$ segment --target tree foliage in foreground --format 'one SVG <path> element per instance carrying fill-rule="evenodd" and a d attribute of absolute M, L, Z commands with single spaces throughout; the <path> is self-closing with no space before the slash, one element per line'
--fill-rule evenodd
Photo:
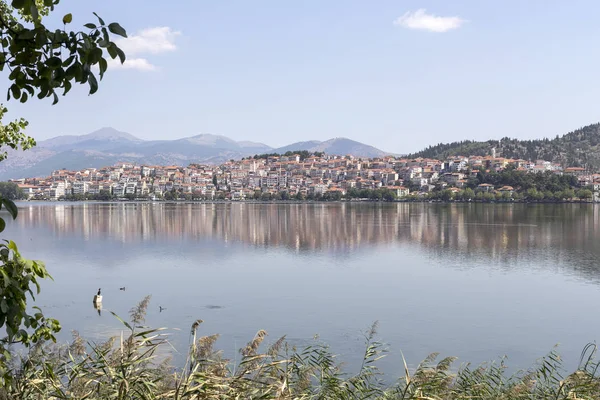
<path fill-rule="evenodd" d="M 14 0 L 10 1 L 0 0 L 0 71 L 7 70 L 10 83 L 7 95 L 8 100 L 14 99 L 24 103 L 35 96 L 39 99 L 52 98 L 55 105 L 59 94 L 66 95 L 75 83 L 89 85 L 89 93 L 93 95 L 98 89 L 98 81 L 102 79 L 108 67 L 107 57 L 125 62 L 125 54 L 115 43 L 111 34 L 126 37 L 126 31 L 117 23 L 106 23 L 100 16 L 95 15 L 96 21 L 84 24 L 85 31 L 74 31 L 66 28 L 74 21 L 71 13 L 62 16 L 62 28 L 47 27 L 42 20 L 52 12 L 61 0 Z M 28 296 L 32 299 L 40 291 L 39 280 L 50 277 L 43 263 L 25 259 L 21 256 L 15 243 L 7 239 L 0 246 L 0 328 L 5 330 L 6 336 L 0 339 L 0 386 L 9 387 L 15 380 L 15 371 L 10 371 L 10 357 L 8 346 L 17 343 L 26 346 L 54 339 L 54 333 L 61 329 L 58 321 L 45 318 L 39 309 L 27 307 Z M 7 157 L 6 148 L 27 150 L 35 145 L 35 141 L 23 133 L 28 123 L 22 119 L 0 125 L 0 161 Z M 11 197 L 17 198 L 9 191 L 2 191 L 0 199 L 0 210 L 7 210 L 12 218 L 16 218 L 18 211 Z M 0 216 L 0 233 L 4 230 L 7 222 Z M 0 122 L 7 110 L 4 106 L 0 106 Z"/>
<path fill-rule="evenodd" d="M 43 16 L 49 14 L 61 0 L 12 0 L 9 6 L 8 1 L 0 1 L 0 41 L 2 48 L 0 55 L 0 71 L 6 69 L 10 70 L 9 79 L 12 83 L 8 92 L 8 98 L 14 98 L 24 103 L 31 97 L 36 96 L 40 99 L 52 97 L 54 103 L 58 102 L 59 90 L 63 96 L 71 90 L 73 83 L 88 84 L 90 95 L 98 91 L 98 77 L 102 79 L 108 67 L 107 56 L 125 62 L 125 55 L 112 39 L 111 33 L 126 38 L 126 31 L 117 23 L 107 23 L 96 14 L 96 21 L 84 24 L 86 31 L 73 31 L 65 28 L 73 22 L 72 14 L 65 14 L 62 19 L 64 29 L 50 29 L 43 24 Z M 93 69 L 98 67 L 97 74 Z"/>

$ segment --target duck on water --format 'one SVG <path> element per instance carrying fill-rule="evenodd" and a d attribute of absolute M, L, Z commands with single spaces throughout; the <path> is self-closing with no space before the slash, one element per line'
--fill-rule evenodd
<path fill-rule="evenodd" d="M 93 302 L 95 304 L 101 303 L 102 301 L 101 288 L 99 288 L 97 293 L 98 294 L 94 295 Z"/>

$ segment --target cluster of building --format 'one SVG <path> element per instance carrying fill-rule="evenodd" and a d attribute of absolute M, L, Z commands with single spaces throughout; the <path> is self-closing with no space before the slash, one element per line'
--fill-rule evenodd
<path fill-rule="evenodd" d="M 313 156 L 302 159 L 299 155 L 234 160 L 217 166 L 211 165 L 192 164 L 186 167 L 138 165 L 126 162 L 102 168 L 87 168 L 79 171 L 55 170 L 49 177 L 13 179 L 31 199 L 59 199 L 67 195 L 99 195 L 103 193 L 119 198 L 162 198 L 167 192 L 191 195 L 199 199 L 212 199 L 221 198 L 233 200 L 251 199 L 264 193 L 277 194 L 284 191 L 291 195 L 316 196 L 334 192 L 344 194 L 351 189 L 375 189 L 386 188 L 392 191 L 400 198 L 410 194 L 409 188 L 423 193 L 438 188 L 455 188 L 459 190 L 465 186 L 471 175 L 476 175 L 480 168 L 499 171 L 511 165 L 518 170 L 532 173 L 550 171 L 554 173 L 576 175 L 583 185 L 594 185 L 600 188 L 600 175 L 588 173 L 584 168 L 563 168 L 557 164 L 542 160 L 530 161 L 490 156 L 454 157 L 442 160 L 420 158 L 408 159 L 397 157 L 386 157 L 370 159 L 350 156 L 324 155 L 320 157 Z M 484 184 L 478 189 L 487 191 L 499 189 Z"/>

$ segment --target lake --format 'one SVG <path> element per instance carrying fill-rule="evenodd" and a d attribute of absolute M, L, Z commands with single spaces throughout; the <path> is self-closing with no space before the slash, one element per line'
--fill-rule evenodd
<path fill-rule="evenodd" d="M 600 322 L 597 311 L 600 300 L 600 207 L 588 204 L 529 205 L 517 204 L 330 203 L 272 204 L 66 203 L 19 203 L 19 219 L 8 222 L 4 237 L 14 239 L 25 257 L 44 260 L 55 281 L 44 282 L 38 302 L 45 314 L 62 322 L 61 341 L 69 340 L 71 329 L 94 341 L 120 332 L 121 325 L 108 311 L 127 317 L 128 310 L 146 295 L 152 295 L 146 324 L 172 328 L 174 349 L 186 352 L 191 324 L 198 318 L 204 319 L 198 334 L 222 334 L 217 344 L 231 358 L 260 328 L 268 331 L 268 343 L 286 334 L 291 343 L 305 346 L 317 334 L 354 370 L 363 354 L 363 332 L 379 320 L 379 339 L 389 344 L 390 352 L 380 365 L 388 374 L 402 374 L 401 350 L 412 367 L 433 351 L 477 363 L 507 355 L 511 368 L 527 368 L 557 344 L 569 367 L 575 367 L 584 344 L 600 338 Z M 102 315 L 97 314 L 90 301 L 100 286 L 104 297 Z"/>

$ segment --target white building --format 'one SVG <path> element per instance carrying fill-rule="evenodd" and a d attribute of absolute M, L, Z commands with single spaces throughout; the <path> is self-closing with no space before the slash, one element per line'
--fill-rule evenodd
<path fill-rule="evenodd" d="M 89 183 L 85 181 L 77 181 L 72 183 L 72 192 L 75 196 L 77 194 L 82 195 L 88 192 L 89 188 Z"/>
<path fill-rule="evenodd" d="M 65 196 L 66 192 L 66 186 L 67 188 L 66 182 L 62 181 L 58 181 L 60 182 L 55 182 L 51 185 L 49 194 L 50 198 L 55 199 L 55 200 L 63 196 Z"/>

